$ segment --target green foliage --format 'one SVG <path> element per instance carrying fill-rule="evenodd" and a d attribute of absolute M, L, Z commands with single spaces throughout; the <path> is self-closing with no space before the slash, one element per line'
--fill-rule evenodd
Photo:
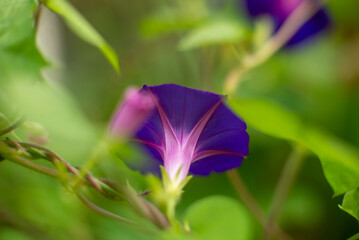
<path fill-rule="evenodd" d="M 221 239 L 234 240 L 249 240 L 253 235 L 253 220 L 250 216 L 248 210 L 237 201 L 227 197 L 221 196 L 212 196 L 200 200 L 191 205 L 187 210 L 186 218 L 186 222 L 191 232 L 189 233 L 184 233 L 168 232 L 164 234 L 162 239 L 181 239 L 200 240 L 204 239 L 213 240 Z"/>
<path fill-rule="evenodd" d="M 215 240 L 215 239 L 242 240 L 251 239 L 252 235 L 252 224 L 250 216 L 247 209 L 238 202 L 230 198 L 221 196 L 211 196 L 198 201 L 188 208 L 186 218 L 190 228 L 194 233 L 191 239 L 202 239 Z"/>
<path fill-rule="evenodd" d="M 179 44 L 179 50 L 187 50 L 195 48 L 202 47 L 210 45 L 222 44 L 237 43 L 243 41 L 246 36 L 246 30 L 244 26 L 239 22 L 233 19 L 218 18 L 207 21 L 203 23 L 197 27 L 192 29 L 187 35 L 187 36 L 182 39 Z"/>
<path fill-rule="evenodd" d="M 8 81 L 15 76 L 19 71 L 39 77 L 39 69 L 45 65 L 45 62 L 40 54 L 37 50 L 35 42 L 35 23 L 33 20 L 33 15 L 37 5 L 35 1 L 23 0 L 13 1 L 15 0 L 1 0 L 0 5 L 0 67 L 2 76 L 0 83 L 5 80 L 6 75 Z"/>
<path fill-rule="evenodd" d="M 83 115 L 75 103 L 73 98 L 62 88 L 58 86 L 55 88 L 44 83 L 35 84 L 31 81 L 19 81 L 7 85 L 6 87 L 9 98 L 14 99 L 13 103 L 16 109 L 20 109 L 21 113 L 26 119 L 40 123 L 48 131 L 50 140 L 50 147 L 51 147 L 69 161 L 78 164 L 82 163 L 86 158 L 90 149 L 95 143 L 98 136 L 96 130 Z M 27 132 L 23 132 L 22 136 L 27 138 Z M 75 147 L 76 151 L 73 151 Z"/>
<path fill-rule="evenodd" d="M 333 189 L 335 196 L 353 190 L 359 186 L 359 150 L 345 143 L 333 136 L 313 127 L 305 125 L 296 115 L 272 103 L 262 100 L 251 100 L 233 99 L 228 102 L 231 106 L 249 125 L 262 132 L 272 136 L 296 142 L 307 147 L 317 154 L 321 162 L 325 176 Z M 354 201 L 348 198 L 348 202 Z"/>
<path fill-rule="evenodd" d="M 252 100 L 232 99 L 228 102 L 234 110 L 251 126 L 260 131 L 272 136 L 289 140 L 296 141 L 300 141 L 301 136 L 303 127 L 299 119 L 293 114 L 289 112 L 278 106 L 266 101 L 260 100 Z"/>
<path fill-rule="evenodd" d="M 179 9 L 175 8 L 165 8 L 151 14 L 142 20 L 140 27 L 141 29 L 141 33 L 146 37 L 158 37 L 165 34 L 168 34 L 182 30 L 189 29 L 195 26 L 204 19 L 207 15 L 206 11 L 203 11 L 203 8 L 197 6 L 193 6 L 191 11 L 188 11 L 188 8 Z M 187 1 L 188 4 L 196 5 L 194 0 L 191 4 Z"/>
<path fill-rule="evenodd" d="M 91 25 L 87 21 L 80 13 L 65 0 L 41 0 L 47 7 L 55 12 L 61 16 L 65 21 L 72 31 L 76 34 L 82 39 L 92 45 L 100 49 L 101 51 L 110 63 L 115 70 L 119 73 L 120 71 L 118 58 L 115 51 Z"/>
<path fill-rule="evenodd" d="M 348 239 L 346 240 L 358 240 L 359 238 L 359 233 L 357 234 L 356 234 Z"/>
<path fill-rule="evenodd" d="M 344 197 L 342 205 L 341 204 L 340 208 L 356 218 L 359 222 L 359 188 L 356 189 L 348 192 L 347 192 Z"/>

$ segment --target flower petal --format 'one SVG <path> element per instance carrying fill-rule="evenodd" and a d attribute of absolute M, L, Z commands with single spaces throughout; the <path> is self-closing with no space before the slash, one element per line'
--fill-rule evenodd
<path fill-rule="evenodd" d="M 248 12 L 251 18 L 256 18 L 262 15 L 268 15 L 272 18 L 274 26 L 274 33 L 278 31 L 281 26 L 287 18 L 303 0 L 245 0 L 245 4 Z M 326 9 L 322 8 L 298 30 L 296 34 L 290 39 L 286 45 L 286 47 L 290 47 L 295 45 L 313 36 L 327 28 L 330 24 L 330 19 Z"/>
<path fill-rule="evenodd" d="M 234 114 L 223 104 L 222 99 L 224 96 L 171 84 L 163 85 L 150 87 L 144 86 L 143 91 L 153 94 L 156 104 L 156 110 L 150 119 L 136 135 L 136 141 L 141 143 L 157 161 L 164 165 L 166 169 L 173 179 L 179 168 L 181 169 L 180 178 L 184 178 L 189 171 L 194 174 L 208 175 L 211 171 L 218 172 L 227 170 L 231 168 L 239 166 L 243 157 L 248 154 L 248 145 L 249 137 L 246 131 L 246 124 Z M 203 170 L 199 169 L 203 164 Z"/>
<path fill-rule="evenodd" d="M 161 106 L 179 140 L 182 141 L 183 136 L 189 134 L 196 124 L 209 109 L 223 97 L 220 95 L 194 89 L 191 89 L 177 85 L 173 84 L 163 84 L 165 85 L 146 87 L 148 86 L 144 86 L 145 89 L 149 89 L 158 99 L 159 106 Z"/>
<path fill-rule="evenodd" d="M 212 172 L 216 172 L 218 173 L 226 171 L 230 169 L 235 168 L 240 166 L 243 158 L 235 155 L 215 155 L 197 161 L 191 164 L 190 171 L 188 171 L 192 174 L 197 175 L 207 176 Z"/>
<path fill-rule="evenodd" d="M 321 9 L 308 21 L 302 26 L 294 36 L 290 39 L 286 45 L 286 47 L 295 45 L 313 36 L 327 28 L 330 24 L 330 19 L 327 13 L 324 9 Z"/>

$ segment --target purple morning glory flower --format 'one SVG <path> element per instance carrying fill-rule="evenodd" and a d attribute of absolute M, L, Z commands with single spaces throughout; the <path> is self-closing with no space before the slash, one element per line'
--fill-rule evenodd
<path fill-rule="evenodd" d="M 223 96 L 208 92 L 188 88 L 172 84 L 166 84 L 158 86 L 144 86 L 141 90 L 142 93 L 151 95 L 156 107 L 151 117 L 137 133 L 133 140 L 139 143 L 146 148 L 152 157 L 152 161 L 147 162 L 147 166 L 139 166 L 142 167 L 147 167 L 147 171 L 154 172 L 158 172 L 160 165 L 163 165 L 165 170 L 171 181 L 178 183 L 185 179 L 188 173 L 196 175 L 207 175 L 213 172 L 222 172 L 240 166 L 242 160 L 248 153 L 248 149 L 249 137 L 246 131 L 246 124 L 232 112 L 223 102 Z"/>
<path fill-rule="evenodd" d="M 288 16 L 305 0 L 245 0 L 245 4 L 247 8 L 249 14 L 252 18 L 256 18 L 262 15 L 268 15 L 272 18 L 274 25 L 275 33 L 285 21 Z M 295 45 L 315 35 L 323 30 L 329 26 L 330 20 L 326 9 L 322 8 L 308 21 L 300 28 L 297 32 L 288 42 L 285 46 L 290 46 Z M 311 0 L 315 3 L 316 0 Z"/>

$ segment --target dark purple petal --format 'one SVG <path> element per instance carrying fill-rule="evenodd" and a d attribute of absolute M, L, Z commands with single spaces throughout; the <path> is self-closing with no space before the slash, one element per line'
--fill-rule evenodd
<path fill-rule="evenodd" d="M 235 168 L 240 166 L 243 158 L 238 156 L 232 155 L 216 155 L 203 159 L 193 162 L 190 169 L 190 173 L 194 175 L 199 175 L 206 176 L 210 174 L 212 172 L 216 172 L 218 173 L 226 171 L 230 169 Z M 214 168 L 212 167 L 217 166 Z"/>
<path fill-rule="evenodd" d="M 196 148 L 197 155 L 199 155 L 203 152 L 210 150 L 217 150 L 216 156 L 212 156 L 198 160 L 192 164 L 198 168 L 203 164 L 206 166 L 206 169 L 212 169 L 212 171 L 219 172 L 224 168 L 228 168 L 228 163 L 225 161 L 214 161 L 213 159 L 229 159 L 233 160 L 233 158 L 228 158 L 228 155 L 232 155 L 240 160 L 249 153 L 248 152 L 249 137 L 246 131 L 246 125 L 243 120 L 240 119 L 235 115 L 222 103 L 213 114 L 203 131 L 198 141 Z M 211 167 L 207 159 L 212 159 L 213 165 Z M 233 167 L 237 167 L 240 162 L 236 161 Z M 196 174 L 193 169 L 191 165 L 190 172 Z M 195 156 L 196 159 L 199 156 Z"/>
<path fill-rule="evenodd" d="M 171 84 L 164 84 L 164 85 L 148 87 L 149 86 L 144 86 L 144 89 L 149 89 L 158 99 L 159 104 L 161 105 L 175 132 L 180 141 L 182 140 L 184 134 L 188 134 L 205 113 L 217 102 L 222 98 L 222 96 L 208 92 L 188 88 L 177 85 Z"/>
<path fill-rule="evenodd" d="M 280 27 L 285 21 L 290 14 L 298 7 L 303 0 L 245 0 L 245 4 L 250 18 L 256 19 L 258 17 L 264 15 L 270 16 L 273 22 L 275 31 L 273 33 L 277 32 Z M 288 47 L 295 45 L 317 34 L 327 28 L 330 24 L 330 19 L 326 9 L 323 8 L 317 12 L 314 16 L 303 25 L 294 36 L 290 39 L 286 45 Z"/>
<path fill-rule="evenodd" d="M 290 39 L 286 45 L 287 46 L 292 46 L 305 40 L 313 36 L 314 36 L 324 30 L 330 26 L 330 19 L 328 15 L 324 9 L 321 9 L 308 21 L 302 26 L 294 36 Z"/>
<path fill-rule="evenodd" d="M 245 0 L 245 5 L 247 9 L 248 14 L 252 17 L 254 18 L 267 14 L 271 14 L 273 11 L 273 0 Z"/>

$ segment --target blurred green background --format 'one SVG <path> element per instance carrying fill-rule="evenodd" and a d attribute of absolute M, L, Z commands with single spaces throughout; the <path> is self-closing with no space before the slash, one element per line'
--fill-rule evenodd
<path fill-rule="evenodd" d="M 25 113 L 29 120 L 41 123 L 49 131 L 50 146 L 71 163 L 77 165 L 84 163 L 104 130 L 125 88 L 131 85 L 177 83 L 189 87 L 222 93 L 222 86 L 228 72 L 238 63 L 231 44 L 218 44 L 186 50 L 181 49 L 181 42 L 195 26 L 209 20 L 223 18 L 249 26 L 242 6 L 235 1 L 197 0 L 170 1 L 156 0 L 134 0 L 130 1 L 114 0 L 74 0 L 70 1 L 114 48 L 119 57 L 121 75 L 117 74 L 99 51 L 81 40 L 54 14 L 40 15 L 40 29 L 47 19 L 52 19 L 54 23 L 39 33 L 45 57 L 52 63 L 52 68 L 45 71 L 51 85 L 58 86 L 52 90 L 45 89 L 20 70 L 13 83 L 0 89 L 1 104 L 10 116 L 14 116 L 20 111 Z M 295 48 L 281 51 L 264 64 L 248 73 L 235 95 L 240 97 L 268 99 L 296 113 L 307 123 L 317 126 L 358 147 L 359 143 L 359 20 L 357 0 L 329 1 L 329 9 L 333 22 L 331 29 Z M 43 239 L 98 239 L 102 240 L 119 239 L 151 239 L 151 237 L 124 224 L 97 215 L 84 206 L 61 186 L 59 182 L 8 162 L 0 162 L 0 239 L 8 240 Z M 343 197 L 333 197 L 333 192 L 324 176 L 320 162 L 316 156 L 309 154 L 306 159 L 287 201 L 279 225 L 295 239 L 347 239 L 359 231 L 358 221 L 337 207 Z M 249 128 L 250 140 L 250 155 L 244 161 L 239 170 L 245 182 L 263 209 L 267 210 L 282 168 L 292 146 L 284 140 L 279 140 Z M 185 216 L 186 209 L 198 200 L 211 195 L 222 195 L 237 198 L 225 174 L 213 174 L 208 177 L 195 177 L 187 186 L 178 210 L 179 216 Z M 105 159 L 95 171 L 95 175 L 121 179 L 118 161 L 109 161 Z M 106 208 L 130 217 L 134 217 L 125 204 L 109 201 L 93 193 L 93 199 Z M 262 228 L 249 216 L 252 239 L 260 239 Z M 139 188 L 146 187 L 138 175 L 131 183 Z M 7 96 L 17 96 L 16 102 L 5 100 Z M 53 38 L 47 39 L 46 34 Z"/>

